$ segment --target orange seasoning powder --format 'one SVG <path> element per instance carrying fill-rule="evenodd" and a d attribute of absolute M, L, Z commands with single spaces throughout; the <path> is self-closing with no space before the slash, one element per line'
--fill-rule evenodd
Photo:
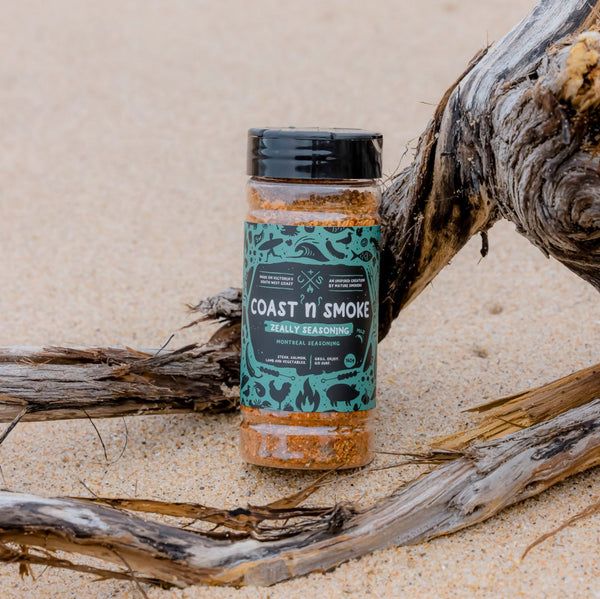
<path fill-rule="evenodd" d="M 240 443 L 241 456 L 247 461 L 262 466 L 304 469 L 354 468 L 369 463 L 373 456 L 373 416 L 375 405 L 379 265 L 379 216 L 380 188 L 382 135 L 358 130 L 287 129 L 253 129 L 249 131 L 248 174 L 252 175 L 247 188 L 249 209 L 245 226 L 241 380 L 240 385 L 242 421 Z"/>

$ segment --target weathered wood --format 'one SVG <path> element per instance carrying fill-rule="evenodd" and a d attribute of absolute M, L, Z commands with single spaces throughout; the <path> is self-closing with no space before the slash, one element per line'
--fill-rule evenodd
<path fill-rule="evenodd" d="M 568 410 L 577 407 L 600 397 L 600 365 L 596 365 L 569 375 L 545 385 L 482 405 L 468 411 L 482 413 L 484 417 L 481 423 L 466 430 L 451 435 L 435 442 L 435 447 L 452 451 L 459 451 L 473 443 L 499 438 L 506 434 L 543 422 Z"/>
<path fill-rule="evenodd" d="M 547 255 L 552 256 L 600 289 L 600 177 L 597 136 L 600 120 L 596 107 L 600 101 L 599 33 L 587 32 L 578 40 L 574 37 L 584 28 L 597 21 L 599 3 L 582 0 L 540 0 L 531 13 L 499 42 L 480 55 L 441 102 L 431 124 L 421 138 L 414 164 L 399 175 L 384 197 L 380 326 L 380 336 L 386 335 L 393 319 L 436 275 L 475 233 L 487 231 L 500 217 L 515 222 L 518 230 Z"/>
<path fill-rule="evenodd" d="M 546 255 L 551 256 L 600 289 L 600 113 L 600 33 L 583 30 L 598 24 L 599 0 L 541 0 L 529 16 L 496 45 L 479 55 L 445 96 L 420 142 L 413 165 L 401 173 L 386 193 L 382 210 L 383 228 L 380 337 L 385 335 L 398 312 L 413 300 L 475 233 L 484 233 L 501 217 L 507 218 Z M 140 519 L 98 504 L 0 493 L 0 541 L 89 554 L 130 567 L 141 576 L 181 586 L 200 582 L 212 584 L 268 584 L 338 564 L 382 547 L 421 541 L 474 524 L 574 473 L 600 463 L 600 402 L 592 401 L 540 424 L 470 448 L 367 511 L 338 506 L 285 539 L 228 541 Z M 81 416 L 80 397 L 97 396 L 85 409 L 88 415 L 120 415 L 119 402 L 136 412 L 148 404 L 150 412 L 165 402 L 176 411 L 206 405 L 222 409 L 222 386 L 232 387 L 239 376 L 239 296 L 231 292 L 204 305 L 214 317 L 227 319 L 226 326 L 210 344 L 147 357 L 131 350 L 66 350 L 4 359 L 0 364 L 0 398 L 7 406 L 4 418 L 12 421 L 27 407 L 25 419 L 43 413 L 60 417 Z M 577 386 L 568 401 L 580 403 Z M 52 387 L 60 386 L 60 397 L 52 395 Z"/>
<path fill-rule="evenodd" d="M 238 398 L 232 390 L 239 382 L 240 308 L 241 291 L 237 289 L 226 289 L 219 294 L 202 301 L 195 309 L 202 312 L 201 319 L 220 323 L 220 327 L 204 345 L 194 344 L 174 350 L 135 350 L 128 348 L 0 348 L 0 422 L 11 422 L 24 410 L 23 421 L 113 417 L 141 414 L 157 414 L 191 412 L 220 412 L 237 408 Z"/>
<path fill-rule="evenodd" d="M 471 447 L 462 456 L 441 465 L 368 510 L 360 511 L 341 505 L 333 506 L 300 533 L 290 524 L 292 535 L 286 538 L 284 526 L 277 540 L 217 540 L 205 534 L 142 519 L 99 503 L 65 498 L 45 498 L 0 491 L 0 543 L 16 543 L 28 548 L 39 547 L 49 550 L 61 550 L 93 556 L 122 566 L 124 562 L 141 579 L 162 581 L 175 586 L 198 584 L 268 585 L 318 570 L 327 570 L 345 561 L 385 547 L 417 543 L 464 528 L 488 518 L 507 506 L 537 494 L 568 476 L 600 463 L 600 401 L 595 401 L 561 415 L 551 421 L 518 432 L 500 439 Z M 177 504 L 172 513 L 204 517 L 202 506 L 184 506 Z M 169 514 L 169 505 L 164 508 L 156 506 L 156 511 Z M 244 514 L 244 509 L 229 512 L 237 517 Z M 148 502 L 138 502 L 149 512 Z M 302 515 L 297 507 L 293 514 Z"/>
<path fill-rule="evenodd" d="M 24 410 L 23 421 L 113 417 L 131 415 L 191 412 L 216 412 L 236 409 L 238 399 L 232 390 L 239 380 L 239 350 L 226 343 L 210 343 L 206 345 L 192 345 L 160 354 L 115 348 L 0 348 L 0 422 L 11 422 Z"/>

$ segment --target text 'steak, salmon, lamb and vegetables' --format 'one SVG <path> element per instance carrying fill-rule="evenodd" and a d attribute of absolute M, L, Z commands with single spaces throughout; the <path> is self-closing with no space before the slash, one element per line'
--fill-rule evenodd
<path fill-rule="evenodd" d="M 375 406 L 379 271 L 379 217 L 382 134 L 353 129 L 266 129 L 250 129 L 248 140 L 248 211 L 245 224 L 241 371 L 240 387 L 242 419 L 240 444 L 242 456 L 248 462 L 265 466 L 305 469 L 353 468 L 370 462 L 373 456 L 373 415 Z"/>

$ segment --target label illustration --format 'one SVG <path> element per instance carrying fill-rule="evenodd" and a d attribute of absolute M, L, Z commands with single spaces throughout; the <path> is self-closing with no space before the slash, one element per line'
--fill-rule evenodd
<path fill-rule="evenodd" d="M 245 223 L 244 296 L 242 322 L 241 403 L 249 407 L 300 412 L 351 411 L 371 409 L 375 406 L 375 395 L 379 267 L 379 226 L 358 227 L 292 226 L 254 223 Z"/>

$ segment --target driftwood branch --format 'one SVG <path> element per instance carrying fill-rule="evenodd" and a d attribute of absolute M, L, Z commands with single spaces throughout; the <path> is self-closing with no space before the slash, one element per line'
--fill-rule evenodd
<path fill-rule="evenodd" d="M 600 122 L 596 108 L 600 102 L 600 72 L 598 68 L 599 33 L 581 31 L 595 24 L 599 3 L 582 0 L 540 0 L 530 15 L 494 46 L 479 55 L 441 102 L 430 125 L 420 139 L 415 162 L 398 177 L 385 195 L 383 210 L 385 226 L 383 230 L 380 334 L 385 335 L 393 319 L 436 275 L 475 233 L 485 233 L 501 216 L 512 221 L 516 228 L 547 255 L 552 256 L 600 289 L 600 177 L 597 133 Z"/>
<path fill-rule="evenodd" d="M 571 409 L 585 404 L 600 397 L 600 365 L 596 365 L 569 375 L 545 385 L 482 405 L 468 411 L 483 414 L 483 419 L 479 425 L 439 440 L 435 444 L 436 448 L 452 451 L 460 451 L 473 443 L 494 439 L 550 419 Z"/>
<path fill-rule="evenodd" d="M 232 302 L 239 302 L 239 290 L 226 290 L 220 294 L 201 303 L 198 308 L 203 310 L 203 318 L 220 322 L 221 326 L 206 344 L 187 346 L 174 351 L 139 351 L 126 348 L 0 348 L 0 422 L 12 422 L 18 417 L 24 421 L 111 417 L 140 414 L 226 411 L 236 408 L 238 400 L 232 390 L 239 382 L 239 316 Z"/>
<path fill-rule="evenodd" d="M 60 550 L 94 556 L 121 566 L 126 562 L 135 576 L 146 581 L 159 581 L 176 586 L 199 584 L 268 585 L 317 570 L 328 570 L 345 561 L 385 547 L 417 543 L 458 530 L 486 519 L 506 507 L 540 492 L 568 476 L 600 463 L 600 401 L 595 401 L 561 415 L 551 421 L 512 434 L 501 439 L 474 446 L 367 510 L 338 505 L 327 509 L 295 508 L 291 511 L 240 509 L 229 511 L 229 521 L 222 512 L 191 504 L 162 504 L 158 502 L 123 500 L 114 502 L 117 506 L 215 521 L 239 530 L 237 523 L 262 517 L 266 520 L 321 515 L 315 521 L 281 527 L 273 540 L 258 540 L 250 537 L 234 540 L 216 539 L 207 534 L 143 519 L 102 504 L 102 499 L 87 501 L 64 498 L 51 499 L 0 491 L 0 543 L 42 548 L 46 551 Z M 126 571 L 119 570 L 118 577 L 126 576 Z"/>
<path fill-rule="evenodd" d="M 129 349 L 103 348 L 73 348 L 17 349 L 0 350 L 0 422 L 10 422 L 20 415 L 23 421 L 111 417 L 140 414 L 177 413 L 195 411 L 224 411 L 234 409 L 238 400 L 229 390 L 237 383 L 239 375 L 239 353 L 220 345 L 191 345 L 178 350 L 157 355 Z"/>
<path fill-rule="evenodd" d="M 188 345 L 176 350 L 135 350 L 128 348 L 0 348 L 0 422 L 12 422 L 18 417 L 24 421 L 81 418 L 103 418 L 141 414 L 159 414 L 189 412 L 221 412 L 237 408 L 238 398 L 232 390 L 240 381 L 240 309 L 241 293 L 239 289 L 226 289 L 217 295 L 202 301 L 193 309 L 203 314 L 195 323 L 206 320 L 220 323 L 220 327 L 204 345 Z"/>
<path fill-rule="evenodd" d="M 597 31 L 600 3 L 583 0 L 541 0 L 531 14 L 497 44 L 478 55 L 444 97 L 420 141 L 412 166 L 402 172 L 386 192 L 382 209 L 383 227 L 380 337 L 385 335 L 398 312 L 416 297 L 473 235 L 486 232 L 499 218 L 508 218 L 533 244 L 600 289 L 600 35 Z M 550 420 L 444 457 L 449 460 L 368 511 L 336 505 L 318 515 L 294 511 L 302 521 L 275 533 L 275 538 L 222 538 L 147 521 L 99 504 L 67 499 L 45 499 L 8 493 L 0 494 L 0 539 L 7 543 L 90 554 L 129 568 L 138 578 L 181 586 L 201 582 L 213 584 L 269 584 L 316 570 L 328 569 L 341 562 L 389 545 L 419 542 L 476 523 L 574 473 L 600 462 L 600 409 L 592 377 L 562 382 L 551 393 L 569 388 L 568 399 L 543 412 Z M 200 306 L 213 317 L 227 321 L 208 345 L 147 354 L 126 350 L 45 350 L 41 352 L 4 351 L 0 356 L 0 419 L 6 421 L 91 416 L 230 408 L 233 402 L 222 393 L 236 384 L 239 376 L 239 298 L 233 290 Z M 13 560 L 30 563 L 10 544 Z M 507 403 L 493 410 L 512 410 L 516 404 Z M 533 407 L 523 418 L 539 418 Z M 490 411 L 499 420 L 507 413 Z"/>

